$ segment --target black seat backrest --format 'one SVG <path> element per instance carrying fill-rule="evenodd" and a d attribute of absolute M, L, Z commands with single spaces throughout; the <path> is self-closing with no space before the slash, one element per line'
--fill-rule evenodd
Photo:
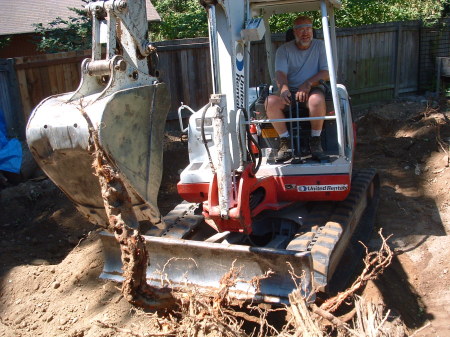
<path fill-rule="evenodd" d="M 285 42 L 288 42 L 294 40 L 295 36 L 294 35 L 293 28 L 289 28 L 286 32 L 285 38 Z"/>

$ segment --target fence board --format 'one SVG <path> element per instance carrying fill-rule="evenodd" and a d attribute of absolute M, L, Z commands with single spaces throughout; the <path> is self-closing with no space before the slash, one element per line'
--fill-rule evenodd
<path fill-rule="evenodd" d="M 399 86 L 399 92 L 401 93 L 406 90 L 407 92 L 411 88 L 419 89 L 418 76 L 418 72 L 411 71 L 411 69 L 417 69 L 419 64 L 419 49 L 417 43 L 420 39 L 419 29 L 411 30 L 410 28 L 409 30 L 405 29 L 403 31 L 401 54 L 402 61 L 400 64 L 399 75 L 402 80 L 400 81 Z"/>
<path fill-rule="evenodd" d="M 15 66 L 23 109 L 23 119 L 27 121 L 33 108 L 43 99 L 49 96 L 75 90 L 80 80 L 80 65 L 83 59 L 90 56 L 90 51 L 72 52 L 53 54 L 41 55 L 30 57 L 21 57 L 15 58 Z"/>
<path fill-rule="evenodd" d="M 20 92 L 23 109 L 23 112 L 24 116 L 27 116 L 29 115 L 34 106 L 33 107 L 28 87 L 28 83 L 27 81 L 25 72 L 17 72 L 18 83 Z M 28 119 L 25 117 L 26 120 Z"/>

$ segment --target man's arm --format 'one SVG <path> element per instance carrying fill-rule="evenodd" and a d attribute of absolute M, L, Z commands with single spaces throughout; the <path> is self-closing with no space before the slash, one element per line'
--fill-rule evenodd
<path fill-rule="evenodd" d="M 290 104 L 290 97 L 291 95 L 289 90 L 288 83 L 287 74 L 281 71 L 276 71 L 276 80 L 279 90 L 280 96 L 285 104 Z"/>
<path fill-rule="evenodd" d="M 300 85 L 296 94 L 296 99 L 301 102 L 306 102 L 308 98 L 309 93 L 312 87 L 312 86 L 316 86 L 320 83 L 320 79 L 325 81 L 329 80 L 329 74 L 328 70 L 321 70 L 313 76 L 306 80 L 305 82 Z"/>
<path fill-rule="evenodd" d="M 327 81 L 329 80 L 329 74 L 328 70 L 321 70 L 315 75 L 307 80 L 306 82 L 308 82 L 312 85 L 310 86 L 316 86 L 320 84 L 320 80 Z"/>

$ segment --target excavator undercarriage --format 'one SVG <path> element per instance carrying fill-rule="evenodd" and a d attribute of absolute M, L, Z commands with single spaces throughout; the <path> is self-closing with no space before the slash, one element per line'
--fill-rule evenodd
<path fill-rule="evenodd" d="M 180 291 L 186 291 L 193 288 L 200 293 L 211 296 L 220 288 L 221 278 L 232 269 L 236 269 L 238 275 L 230 292 L 231 297 L 237 301 L 251 300 L 256 302 L 277 303 L 287 303 L 289 293 L 301 286 L 306 296 L 317 291 L 326 292 L 335 292 L 348 283 L 357 262 L 361 261 L 362 245 L 359 241 L 366 242 L 372 232 L 379 197 L 378 193 L 379 183 L 375 170 L 367 169 L 355 172 L 352 181 L 352 190 L 346 200 L 339 202 L 315 202 L 297 203 L 275 214 L 264 214 L 266 221 L 270 221 L 273 216 L 286 222 L 295 223 L 292 218 L 302 216 L 301 225 L 296 224 L 297 231 L 283 236 L 283 233 L 274 233 L 273 239 L 269 239 L 267 243 L 256 246 L 255 242 L 258 238 L 239 233 L 225 232 L 219 233 L 212 230 L 204 221 L 199 204 L 184 202 L 167 214 L 160 226 L 151 228 L 144 237 L 150 258 L 147 276 L 149 283 L 156 287 L 166 287 Z M 105 250 L 105 266 L 101 277 L 118 281 L 122 279 L 122 264 L 119 246 L 111 234 L 102 232 L 102 239 Z"/>

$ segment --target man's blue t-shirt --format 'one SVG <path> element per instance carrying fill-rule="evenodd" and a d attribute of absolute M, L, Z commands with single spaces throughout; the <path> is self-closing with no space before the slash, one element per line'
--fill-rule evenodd
<path fill-rule="evenodd" d="M 313 39 L 309 48 L 305 50 L 300 50 L 296 45 L 294 40 L 281 45 L 276 52 L 275 65 L 275 70 L 287 74 L 289 88 L 296 89 L 307 80 L 322 70 L 328 70 L 324 41 Z"/>

